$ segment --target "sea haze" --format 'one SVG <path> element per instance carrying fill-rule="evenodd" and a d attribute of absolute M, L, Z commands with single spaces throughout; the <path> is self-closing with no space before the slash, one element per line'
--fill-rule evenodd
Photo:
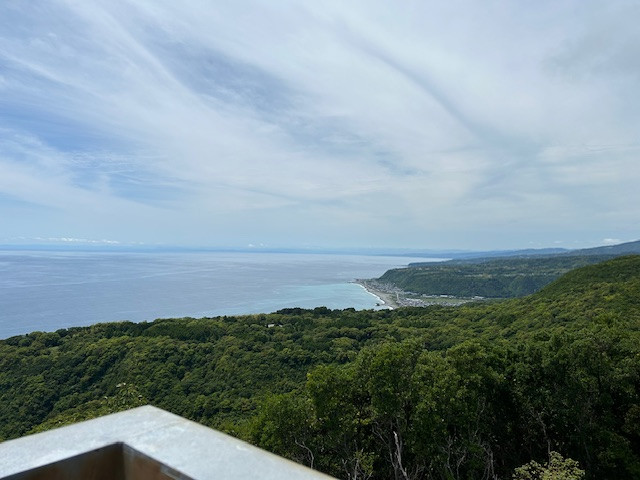
<path fill-rule="evenodd" d="M 85 326 L 100 322 L 130 320 L 135 322 L 172 317 L 196 317 L 270 312 L 287 307 L 312 308 L 316 307 L 370 309 L 380 300 L 352 282 L 356 278 L 378 277 L 388 269 L 427 259 L 421 258 L 348 255 L 269 253 L 142 253 L 10 252 L 0 252 L 0 338 L 36 331 L 50 331 L 73 326 Z"/>

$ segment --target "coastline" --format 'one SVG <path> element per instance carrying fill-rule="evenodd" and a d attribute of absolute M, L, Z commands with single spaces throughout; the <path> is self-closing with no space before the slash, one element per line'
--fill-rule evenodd
<path fill-rule="evenodd" d="M 352 282 L 359 285 L 366 290 L 366 291 L 380 300 L 379 305 L 380 307 L 390 309 L 395 309 L 401 306 L 397 300 L 397 294 L 384 290 L 380 288 L 376 288 L 372 281 L 364 279 L 357 279 Z"/>
<path fill-rule="evenodd" d="M 366 291 L 379 299 L 381 303 L 380 308 L 394 309 L 402 307 L 424 307 L 436 305 L 453 307 L 461 305 L 465 303 L 481 300 L 479 297 L 469 298 L 454 297 L 449 295 L 422 295 L 404 291 L 394 285 L 381 282 L 376 279 L 357 279 L 352 282 L 362 286 Z"/>

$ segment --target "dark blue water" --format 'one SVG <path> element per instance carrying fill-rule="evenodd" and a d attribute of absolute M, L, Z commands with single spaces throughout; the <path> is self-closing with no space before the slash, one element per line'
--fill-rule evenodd
<path fill-rule="evenodd" d="M 378 277 L 388 269 L 424 259 L 370 256 L 302 254 L 242 253 L 104 253 L 0 252 L 0 338 L 36 331 L 51 331 L 72 326 L 83 326 L 101 322 L 126 320 L 141 321 L 172 317 L 195 317 L 270 312 L 287 307 L 374 308 L 379 299 L 351 281 L 357 278 Z"/>

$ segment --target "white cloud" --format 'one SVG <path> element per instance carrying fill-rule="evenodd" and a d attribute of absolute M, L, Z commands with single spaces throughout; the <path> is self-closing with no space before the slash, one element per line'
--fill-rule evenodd
<path fill-rule="evenodd" d="M 301 242 L 322 234 L 316 244 L 372 243 L 406 245 L 475 247 L 473 232 L 494 231 L 496 247 L 524 245 L 535 235 L 552 242 L 556 235 L 592 238 L 602 231 L 628 237 L 637 226 L 638 140 L 637 46 L 632 3 L 589 4 L 573 1 L 543 3 L 535 7 L 501 2 L 407 2 L 401 6 L 384 2 L 166 2 L 117 0 L 90 3 L 69 1 L 0 5 L 0 59 L 7 67 L 0 80 L 0 99 L 7 107 L 0 117 L 4 138 L 0 143 L 0 207 L 16 212 L 3 197 L 25 202 L 34 216 L 46 206 L 52 221 L 28 225 L 15 217 L 7 224 L 14 236 L 35 232 L 48 237 L 56 222 L 74 230 L 73 238 L 108 238 L 114 229 L 118 238 L 204 244 L 243 243 L 251 230 L 271 244 Z"/>

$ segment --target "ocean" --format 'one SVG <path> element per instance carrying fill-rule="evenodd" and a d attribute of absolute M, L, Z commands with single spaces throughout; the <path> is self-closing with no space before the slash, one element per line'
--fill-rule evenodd
<path fill-rule="evenodd" d="M 428 259 L 422 258 L 351 255 L 267 253 L 129 253 L 2 251 L 0 255 L 0 338 L 37 331 L 53 331 L 63 328 L 113 321 L 151 321 L 157 318 L 214 316 L 272 312 L 287 307 L 314 308 L 320 306 L 338 308 L 373 309 L 380 300 L 357 284 L 351 283 L 354 279 L 378 277 L 389 269 Z"/>

